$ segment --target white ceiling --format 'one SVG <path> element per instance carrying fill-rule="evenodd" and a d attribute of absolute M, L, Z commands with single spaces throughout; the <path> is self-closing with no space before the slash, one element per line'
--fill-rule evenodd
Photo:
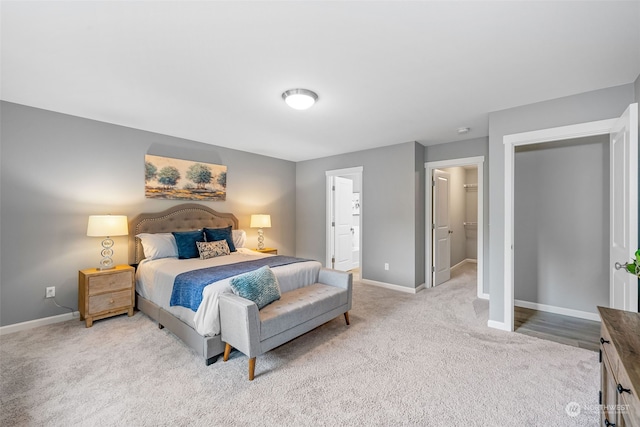
<path fill-rule="evenodd" d="M 297 161 L 412 141 L 428 145 L 488 135 L 488 112 L 632 82 L 640 73 L 640 1 L 544 2 L 369 2 L 359 1 L 237 2 L 27 1 L 2 1 L 1 96 L 3 100 L 293 161 Z M 318 103 L 308 111 L 294 111 L 281 100 L 281 92 L 299 86 L 319 93 Z M 458 137 L 456 128 L 471 127 L 471 133 Z"/>

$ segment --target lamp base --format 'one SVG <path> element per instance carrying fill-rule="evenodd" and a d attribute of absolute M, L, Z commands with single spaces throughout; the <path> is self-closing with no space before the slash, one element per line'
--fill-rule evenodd
<path fill-rule="evenodd" d="M 102 241 L 103 250 L 102 248 L 101 254 L 102 258 L 100 262 L 100 267 L 96 268 L 101 271 L 114 269 L 115 267 L 112 257 L 114 253 L 113 249 L 114 241 L 108 237 Z"/>
<path fill-rule="evenodd" d="M 261 250 L 265 248 L 264 241 L 264 234 L 262 228 L 259 228 L 258 231 L 258 249 L 260 249 Z"/>

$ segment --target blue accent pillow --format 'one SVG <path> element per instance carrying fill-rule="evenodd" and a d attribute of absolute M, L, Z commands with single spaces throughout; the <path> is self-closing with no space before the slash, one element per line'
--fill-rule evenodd
<path fill-rule="evenodd" d="M 236 248 L 233 241 L 232 232 L 232 225 L 224 228 L 204 228 L 204 232 L 205 236 L 207 242 L 211 242 L 223 240 L 226 240 L 229 247 L 230 252 L 235 252 Z"/>
<path fill-rule="evenodd" d="M 178 259 L 199 258 L 199 253 L 196 242 L 205 242 L 202 230 L 193 230 L 195 231 L 176 232 L 172 232 L 175 239 L 178 250 Z"/>
<path fill-rule="evenodd" d="M 234 294 L 249 300 L 255 302 L 259 309 L 275 301 L 280 299 L 281 295 L 278 281 L 274 273 L 267 265 L 258 269 L 232 278 L 230 282 L 230 286 Z"/>

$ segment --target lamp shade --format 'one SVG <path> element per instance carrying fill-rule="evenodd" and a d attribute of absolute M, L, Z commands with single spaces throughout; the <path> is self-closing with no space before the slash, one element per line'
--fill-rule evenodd
<path fill-rule="evenodd" d="M 91 215 L 89 218 L 87 230 L 87 236 L 94 237 L 118 236 L 127 235 L 128 233 L 128 226 L 127 217 L 124 215 Z"/>
<path fill-rule="evenodd" d="M 270 228 L 271 224 L 270 215 L 266 214 L 254 214 L 256 215 L 251 215 L 251 219 L 250 226 L 252 228 Z"/>

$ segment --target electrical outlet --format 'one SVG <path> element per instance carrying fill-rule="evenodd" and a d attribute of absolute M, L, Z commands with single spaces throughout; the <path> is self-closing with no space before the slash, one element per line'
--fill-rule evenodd
<path fill-rule="evenodd" d="M 389 269 L 389 263 L 385 263 L 384 266 L 384 268 L 387 272 Z"/>
<path fill-rule="evenodd" d="M 47 298 L 51 298 L 55 297 L 55 286 L 50 286 L 52 287 L 46 287 L 46 292 L 45 297 Z"/>

